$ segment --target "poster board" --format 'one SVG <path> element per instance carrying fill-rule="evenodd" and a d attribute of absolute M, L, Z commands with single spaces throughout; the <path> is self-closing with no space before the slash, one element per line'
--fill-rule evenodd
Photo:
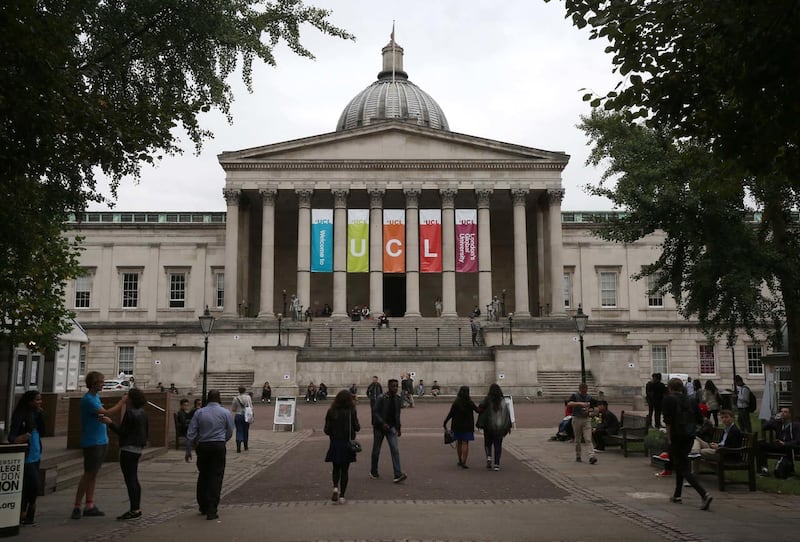
<path fill-rule="evenodd" d="M 513 428 L 516 427 L 515 416 L 514 406 L 513 399 L 511 395 L 504 395 L 504 399 L 508 408 Z"/>
<path fill-rule="evenodd" d="M 273 431 L 275 431 L 278 425 L 290 425 L 292 433 L 294 430 L 296 411 L 296 397 L 278 397 L 275 401 L 275 406 L 273 424 Z"/>

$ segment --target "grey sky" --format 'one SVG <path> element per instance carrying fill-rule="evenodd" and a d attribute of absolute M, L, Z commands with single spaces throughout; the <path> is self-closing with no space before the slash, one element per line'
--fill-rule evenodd
<path fill-rule="evenodd" d="M 216 211 L 226 209 L 221 193 L 225 176 L 216 159 L 218 153 L 332 132 L 340 114 L 349 100 L 375 80 L 381 68 L 381 48 L 389 42 L 393 19 L 396 25 L 396 40 L 404 49 L 404 65 L 411 81 L 430 94 L 443 109 L 452 131 L 547 150 L 565 152 L 572 156 L 563 176 L 566 193 L 562 207 L 565 211 L 611 209 L 610 201 L 587 196 L 582 186 L 599 181 L 600 172 L 584 165 L 589 149 L 584 135 L 575 126 L 590 109 L 581 99 L 586 87 L 600 94 L 612 89 L 618 78 L 611 73 L 610 57 L 604 53 L 605 41 L 588 41 L 588 31 L 575 29 L 566 19 L 560 2 L 546 4 L 540 0 L 479 1 L 475 0 L 408 0 L 391 2 L 348 0 L 308 0 L 309 4 L 333 9 L 332 22 L 356 35 L 356 43 L 323 36 L 307 28 L 302 41 L 316 55 L 316 61 L 298 58 L 282 45 L 276 49 L 277 68 L 259 64 L 254 67 L 254 93 L 249 95 L 238 79 L 235 83 L 234 123 L 230 126 L 221 114 L 211 113 L 201 118 L 202 127 L 212 130 L 216 138 L 206 142 L 199 157 L 187 141 L 185 154 L 164 159 L 155 167 L 144 168 L 141 183 L 122 182 L 116 210 L 175 210 Z M 90 210 L 100 210 L 108 207 L 95 205 Z"/>

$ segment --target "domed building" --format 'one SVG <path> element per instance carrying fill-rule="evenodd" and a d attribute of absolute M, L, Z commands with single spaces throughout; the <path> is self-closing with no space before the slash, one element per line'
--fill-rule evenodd
<path fill-rule="evenodd" d="M 226 213 L 88 213 L 74 224 L 73 234 L 84 236 L 81 261 L 85 274 L 68 285 L 67 301 L 90 338 L 78 368 L 74 358 L 55 360 L 69 390 L 88 367 L 108 374 L 131 373 L 142 388 L 173 381 L 180 390 L 200 391 L 204 374 L 204 342 L 197 319 L 207 310 L 216 320 L 208 342 L 207 385 L 226 390 L 227 381 L 256 386 L 270 380 L 275 395 L 295 395 L 311 380 L 339 389 L 355 382 L 363 390 L 373 374 L 385 379 L 407 372 L 442 385 L 444 393 L 454 393 L 461 384 L 481 389 L 499 380 L 507 394 L 564 398 L 584 378 L 611 399 L 639 396 L 651 372 L 674 373 L 732 381 L 732 352 L 741 365 L 739 371 L 757 388 L 762 381 L 760 358 L 766 347 L 742 337 L 732 350 L 707 342 L 695 322 L 682 319 L 672 298 L 649 293 L 648 282 L 630 278 L 658 256 L 663 236 L 656 234 L 631 244 L 610 244 L 593 234 L 610 213 L 563 212 L 562 174 L 569 155 L 453 132 L 439 103 L 408 78 L 403 49 L 393 39 L 382 50 L 382 64 L 376 80 L 355 95 L 344 107 L 333 132 L 220 154 L 219 162 L 225 174 Z M 588 316 L 588 327 L 578 333 L 575 316 Z M 473 347 L 473 322 L 479 325 Z M 378 327 L 380 314 L 389 321 Z"/>

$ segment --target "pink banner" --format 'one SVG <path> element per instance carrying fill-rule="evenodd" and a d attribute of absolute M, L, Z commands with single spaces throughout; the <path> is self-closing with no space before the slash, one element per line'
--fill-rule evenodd
<path fill-rule="evenodd" d="M 420 223 L 419 227 L 420 259 L 419 261 L 421 273 L 438 273 L 442 272 L 442 236 L 441 209 L 420 209 L 419 214 Z"/>
<path fill-rule="evenodd" d="M 469 273 L 473 273 L 478 272 L 477 221 L 477 210 L 473 209 L 455 209 L 456 272 Z"/>

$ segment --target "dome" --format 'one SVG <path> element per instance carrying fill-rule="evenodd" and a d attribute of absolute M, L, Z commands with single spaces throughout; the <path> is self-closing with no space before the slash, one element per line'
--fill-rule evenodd
<path fill-rule="evenodd" d="M 383 61 L 383 69 L 378 75 L 378 80 L 355 96 L 344 109 L 337 124 L 336 132 L 373 124 L 381 121 L 395 119 L 404 120 L 418 125 L 436 129 L 450 130 L 445 115 L 437 103 L 424 91 L 408 80 L 408 75 L 403 69 L 403 50 L 395 41 L 392 33 L 392 41 L 382 49 Z"/>

